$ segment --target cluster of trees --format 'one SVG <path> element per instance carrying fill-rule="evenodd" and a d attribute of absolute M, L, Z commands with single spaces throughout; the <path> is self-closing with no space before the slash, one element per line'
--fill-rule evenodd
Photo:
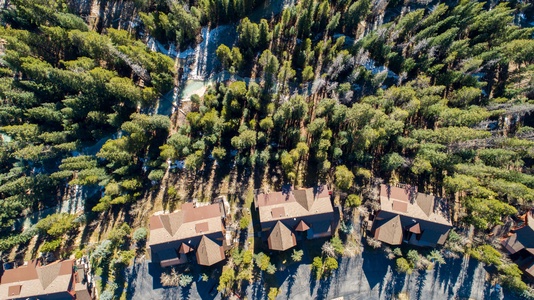
<path fill-rule="evenodd" d="M 217 53 L 223 67 L 244 77 L 257 78 L 247 84 L 238 80 L 227 85 L 218 84 L 204 96 L 196 110 L 189 114 L 190 128 L 184 128 L 180 135 L 182 143 L 173 153 L 195 169 L 202 168 L 202 157 L 230 158 L 230 147 L 238 151 L 235 160 L 238 164 L 259 167 L 275 164 L 285 180 L 299 185 L 332 180 L 340 190 L 355 191 L 355 182 L 367 184 L 373 176 L 394 182 L 403 181 L 417 184 L 421 189 L 456 198 L 459 206 L 453 218 L 485 229 L 501 223 L 504 217 L 526 209 L 534 196 L 533 176 L 529 174 L 534 143 L 521 137 L 534 131 L 531 127 L 523 126 L 520 118 L 532 110 L 532 85 L 517 82 L 516 76 L 532 80 L 533 29 L 519 27 L 512 22 L 514 10 L 504 2 L 490 8 L 481 3 L 463 0 L 455 6 L 440 4 L 433 9 L 418 9 L 402 14 L 374 30 L 365 24 L 376 19 L 386 7 L 371 8 L 368 1 L 342 2 L 301 1 L 270 21 L 265 20 L 255 23 L 246 18 L 240 20 L 238 44 L 231 49 L 225 45 L 220 46 Z M 346 204 L 360 204 L 352 195 Z M 306 182 L 306 178 L 313 178 L 315 182 Z"/>
<path fill-rule="evenodd" d="M 188 45 L 196 41 L 202 26 L 210 25 L 214 26 L 228 22 L 234 21 L 236 17 L 242 18 L 262 1 L 256 0 L 234 0 L 230 1 L 218 0 L 205 0 L 197 1 L 193 4 L 188 1 L 167 1 L 159 0 L 151 5 L 140 5 L 142 12 L 138 13 L 143 22 L 144 28 L 152 36 L 161 42 L 168 42 L 177 43 L 179 46 Z"/>
<path fill-rule="evenodd" d="M 89 30 L 82 19 L 69 13 L 61 1 L 43 0 L 33 1 L 19 0 L 1 14 L 3 24 L 0 28 L 0 38 L 3 42 L 0 63 L 0 131 L 2 135 L 0 146 L 0 225 L 0 231 L 9 231 L 15 218 L 32 210 L 56 204 L 63 196 L 66 183 L 73 185 L 99 185 L 105 188 L 105 196 L 95 210 L 104 211 L 113 204 L 124 203 L 136 198 L 147 183 L 147 176 L 161 168 L 162 161 L 158 161 L 159 147 L 166 139 L 170 122 L 167 117 L 147 114 L 155 111 L 160 95 L 172 89 L 174 78 L 174 61 L 168 57 L 148 50 L 145 45 L 124 31 L 110 28 L 102 35 Z M 100 149 L 90 146 L 114 134 L 121 137 L 109 141 Z M 152 178 L 162 177 L 156 172 Z"/>

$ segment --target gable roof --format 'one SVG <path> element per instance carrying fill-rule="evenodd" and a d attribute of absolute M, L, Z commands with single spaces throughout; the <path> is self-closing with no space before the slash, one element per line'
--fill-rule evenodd
<path fill-rule="evenodd" d="M 222 215 L 219 204 L 213 204 L 204 206 L 196 207 L 191 203 L 186 203 L 182 205 L 182 210 L 167 214 L 155 215 L 150 218 L 149 222 L 150 234 L 148 244 L 150 246 L 189 238 L 223 231 Z"/>
<path fill-rule="evenodd" d="M 513 254 L 526 248 L 529 249 L 534 248 L 534 219 L 530 210 L 526 215 L 526 225 L 514 231 L 516 232 L 506 240 L 503 243 L 506 249 L 512 254 Z"/>
<path fill-rule="evenodd" d="M 302 220 L 297 224 L 297 226 L 295 228 L 296 231 L 306 231 L 311 228 Z"/>
<path fill-rule="evenodd" d="M 278 221 L 272 230 L 268 238 L 268 243 L 269 249 L 274 250 L 283 251 L 293 247 L 296 245 L 296 238 L 292 231 L 285 225 L 280 221 Z"/>
<path fill-rule="evenodd" d="M 375 235 L 375 239 L 379 240 L 386 243 L 393 245 L 399 245 L 402 243 L 403 235 L 403 230 L 400 218 L 401 217 L 397 215 L 390 219 L 385 221 L 380 225 L 376 228 Z"/>
<path fill-rule="evenodd" d="M 192 249 L 194 248 L 192 248 L 188 245 L 187 244 L 182 242 L 179 248 L 179 251 L 178 252 L 182 254 L 186 254 L 194 250 Z"/>
<path fill-rule="evenodd" d="M 422 220 L 443 225 L 452 226 L 448 216 L 448 213 L 444 207 L 439 205 L 439 198 L 434 196 L 422 193 L 416 193 L 414 188 L 407 187 L 403 188 L 382 184 L 380 188 L 380 198 L 381 210 L 401 215 L 412 218 L 416 220 Z"/>
<path fill-rule="evenodd" d="M 28 261 L 27 265 L 13 269 L 5 270 L 0 280 L 0 299 L 11 299 L 37 297 L 43 295 L 53 294 L 65 292 L 70 292 L 74 271 L 73 272 L 74 260 L 57 261 L 42 267 L 37 260 Z"/>
<path fill-rule="evenodd" d="M 282 191 L 266 193 L 261 192 L 256 194 L 254 198 L 255 207 L 258 208 L 260 223 L 281 220 L 292 218 L 296 218 L 327 213 L 333 213 L 333 207 L 331 203 L 329 191 L 325 185 L 319 187 L 295 190 L 287 189 Z"/>
<path fill-rule="evenodd" d="M 224 252 L 222 246 L 216 243 L 216 242 L 205 236 L 203 236 L 199 244 L 196 254 L 198 264 L 202 265 L 209 266 L 221 261 L 225 258 Z"/>
<path fill-rule="evenodd" d="M 415 223 L 413 226 L 409 227 L 409 231 L 416 234 L 421 234 L 421 230 L 420 225 L 419 223 Z"/>

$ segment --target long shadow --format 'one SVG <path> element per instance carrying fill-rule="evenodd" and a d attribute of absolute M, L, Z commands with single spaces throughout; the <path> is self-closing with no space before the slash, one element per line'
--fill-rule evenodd
<path fill-rule="evenodd" d="M 462 258 L 451 258 L 446 260 L 446 264 L 440 267 L 436 273 L 435 271 L 435 278 L 437 277 L 438 281 L 441 286 L 445 286 L 445 288 L 448 292 L 448 297 L 453 297 L 454 293 L 454 286 L 459 277 L 460 273 L 462 269 Z"/>
<path fill-rule="evenodd" d="M 287 286 L 286 297 L 287 299 L 291 299 L 291 292 L 296 280 L 297 275 L 297 271 L 299 266 L 298 265 L 296 266 L 290 266 L 290 267 L 286 269 L 288 273 L 286 274 L 288 275 L 287 278 L 288 285 Z"/>
<path fill-rule="evenodd" d="M 362 265 L 362 269 L 369 284 L 371 290 L 377 285 L 382 283 L 388 271 L 388 266 L 393 263 L 385 257 L 381 250 L 377 250 L 371 249 L 366 246 L 362 254 L 363 263 Z M 380 285 L 380 291 L 382 288 Z"/>
<path fill-rule="evenodd" d="M 473 281 L 475 272 L 479 264 L 478 260 L 474 259 L 470 259 L 468 263 L 467 269 L 466 272 L 466 276 L 462 282 L 462 284 L 459 289 L 457 295 L 458 297 L 463 298 L 469 298 L 471 294 L 471 292 L 473 288 Z"/>
<path fill-rule="evenodd" d="M 257 277 L 256 279 L 252 285 L 252 299 L 262 299 L 265 295 L 266 294 L 264 290 L 264 288 L 262 284 L 263 280 L 263 276 L 260 275 L 258 279 Z"/>
<path fill-rule="evenodd" d="M 420 271 L 417 277 L 416 289 L 415 293 L 416 297 L 417 300 L 422 299 L 423 293 L 423 291 L 425 284 L 427 272 L 424 270 L 422 271 Z"/>
<path fill-rule="evenodd" d="M 317 294 L 315 298 L 316 299 L 322 300 L 327 298 L 330 287 L 332 282 L 332 278 L 333 274 L 332 274 L 326 278 L 325 279 L 320 281 L 320 285 L 317 291 Z"/>
<path fill-rule="evenodd" d="M 408 275 L 407 274 L 394 272 L 394 273 L 391 279 L 386 285 L 385 291 L 385 295 L 387 299 L 393 299 L 397 293 L 401 292 L 404 286 L 404 284 Z"/>

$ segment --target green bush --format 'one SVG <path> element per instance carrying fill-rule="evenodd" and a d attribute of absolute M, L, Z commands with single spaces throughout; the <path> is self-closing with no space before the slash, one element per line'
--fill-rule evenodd
<path fill-rule="evenodd" d="M 358 195 L 354 194 L 350 194 L 347 198 L 345 204 L 349 207 L 357 207 L 361 205 L 362 201 L 360 197 Z"/>
<path fill-rule="evenodd" d="M 132 237 L 134 241 L 142 241 L 146 240 L 148 234 L 148 230 L 146 228 L 142 227 L 136 229 L 133 234 L 133 237 Z"/>
<path fill-rule="evenodd" d="M 251 220 L 250 221 L 250 216 L 246 215 L 242 217 L 240 221 L 240 229 L 243 230 L 247 229 L 249 225 Z"/>
<path fill-rule="evenodd" d="M 303 250 L 299 250 L 293 249 L 292 255 L 291 256 L 292 260 L 296 262 L 300 262 L 302 260 L 303 254 Z"/>
<path fill-rule="evenodd" d="M 44 242 L 42 246 L 41 247 L 41 251 L 44 252 L 53 252 L 58 249 L 61 245 L 62 241 L 62 239 L 58 239 L 56 240 Z"/>
<path fill-rule="evenodd" d="M 401 257 L 396 259 L 396 270 L 400 273 L 404 273 L 411 274 L 413 270 L 412 267 L 409 262 L 405 258 Z"/>

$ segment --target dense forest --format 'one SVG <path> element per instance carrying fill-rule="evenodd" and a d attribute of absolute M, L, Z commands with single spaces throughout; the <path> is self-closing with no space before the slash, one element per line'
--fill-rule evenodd
<path fill-rule="evenodd" d="M 132 0 L 138 25 L 128 30 L 87 26 L 87 21 L 72 13 L 72 1 L 48 0 L 15 0 L 1 14 L 0 39 L 0 231 L 0 251 L 9 250 L 33 236 L 11 230 L 16 219 L 59 202 L 73 185 L 98 188 L 97 198 L 86 210 L 96 213 L 123 210 L 128 211 L 132 204 L 144 200 L 145 191 L 156 188 L 169 171 L 167 161 L 183 161 L 185 168 L 173 177 L 200 178 L 215 167 L 221 178 L 236 170 L 252 183 L 252 188 L 275 187 L 290 183 L 300 188 L 327 182 L 336 188 L 341 206 L 351 207 L 366 203 L 372 209 L 376 183 L 408 183 L 449 200 L 454 226 L 473 227 L 483 233 L 532 208 L 534 197 L 534 121 L 534 28 L 527 26 L 524 16 L 534 15 L 533 6 L 525 1 L 455 1 L 339 0 L 335 1 L 303 0 L 285 6 L 281 13 L 266 19 L 251 20 L 247 16 L 262 4 L 259 0 L 193 1 Z M 228 73 L 230 79 L 212 84 L 202 96 L 192 96 L 185 123 L 173 130 L 170 116 L 156 114 L 161 97 L 184 83 L 177 74 L 176 60 L 146 47 L 147 37 L 183 50 L 200 42 L 201 27 L 213 28 L 223 24 L 236 24 L 237 43 L 217 46 L 218 71 Z M 508 285 L 523 291 L 528 288 L 515 280 Z M 90 151 L 101 142 L 101 149 Z"/>

